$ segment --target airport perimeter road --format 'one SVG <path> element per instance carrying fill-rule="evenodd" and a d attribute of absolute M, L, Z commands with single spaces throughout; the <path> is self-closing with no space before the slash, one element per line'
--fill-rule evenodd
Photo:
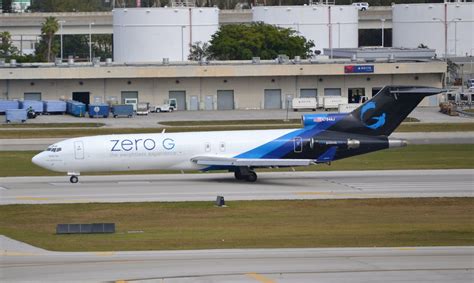
<path fill-rule="evenodd" d="M 246 249 L 224 250 L 168 251 L 120 252 L 51 252 L 35 248 L 4 237 L 0 236 L 2 263 L 0 267 L 0 278 L 1 282 L 34 281 L 47 281 L 78 282 L 127 280 L 137 282 L 224 282 L 385 282 L 472 282 L 474 275 L 474 247 L 360 248 L 290 249 Z"/>
<path fill-rule="evenodd" d="M 332 199 L 365 198 L 422 197 L 474 197 L 474 169 L 456 169 L 454 170 L 410 170 L 364 171 L 308 172 L 281 172 L 259 173 L 259 179 L 255 184 L 235 180 L 232 173 L 177 174 L 163 175 L 81 176 L 78 184 L 71 184 L 68 177 L 14 177 L 0 178 L 0 204 L 30 203 L 35 204 L 47 203 L 106 202 L 172 201 L 214 201 L 217 195 L 222 195 L 227 200 L 270 200 L 293 199 Z"/>

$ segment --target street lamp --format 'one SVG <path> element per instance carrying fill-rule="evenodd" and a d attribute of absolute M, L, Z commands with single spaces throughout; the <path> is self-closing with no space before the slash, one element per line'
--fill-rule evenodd
<path fill-rule="evenodd" d="M 439 21 L 444 24 L 445 34 L 445 46 L 444 50 L 445 48 L 444 57 L 446 61 L 447 59 L 447 25 L 446 21 L 440 18 L 433 18 L 433 20 L 438 21 Z"/>
<path fill-rule="evenodd" d="M 92 23 L 89 23 L 89 61 L 92 62 L 92 25 L 96 24 L 94 22 L 90 22 Z"/>
<path fill-rule="evenodd" d="M 63 60 L 63 24 L 67 21 L 63 20 L 61 20 L 57 22 L 60 24 L 60 49 L 61 55 L 60 53 L 61 62 L 62 64 Z"/>
<path fill-rule="evenodd" d="M 384 47 L 384 27 L 385 19 L 381 18 L 383 19 L 380 19 L 381 23 L 381 46 Z"/>
<path fill-rule="evenodd" d="M 455 45 L 454 50 L 455 48 L 455 54 L 457 57 L 457 22 L 463 20 L 460 18 L 455 18 L 450 21 L 450 22 L 454 22 L 455 26 L 455 32 L 454 37 Z"/>
<path fill-rule="evenodd" d="M 185 62 L 184 61 L 184 30 L 185 26 L 181 26 L 181 61 Z"/>

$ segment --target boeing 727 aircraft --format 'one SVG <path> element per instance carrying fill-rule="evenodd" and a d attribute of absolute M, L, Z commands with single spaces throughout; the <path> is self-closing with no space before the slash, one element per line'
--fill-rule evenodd
<path fill-rule="evenodd" d="M 41 167 L 58 172 L 67 172 L 72 183 L 77 183 L 80 173 L 86 172 L 141 170 L 227 170 L 234 173 L 236 179 L 253 182 L 257 180 L 256 168 L 290 167 L 326 163 L 345 158 L 393 147 L 403 147 L 407 143 L 403 140 L 391 139 L 387 138 L 420 102 L 424 97 L 440 93 L 442 89 L 426 87 L 400 86 L 387 86 L 368 101 L 349 114 L 310 114 L 301 116 L 303 127 L 299 129 L 263 130 L 169 133 L 108 135 L 67 139 L 50 146 L 44 151 L 33 157 L 32 162 Z"/>

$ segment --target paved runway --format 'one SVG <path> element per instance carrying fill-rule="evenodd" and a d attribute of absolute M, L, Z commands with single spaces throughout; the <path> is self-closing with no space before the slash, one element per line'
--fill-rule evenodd
<path fill-rule="evenodd" d="M 470 282 L 474 279 L 474 247 L 374 248 L 336 248 L 314 249 L 247 249 L 225 250 L 167 251 L 121 252 L 51 252 L 35 248 L 4 237 L 0 236 L 2 264 L 0 266 L 0 282 L 35 281 L 59 281 L 63 282 L 78 281 L 82 282 L 123 280 L 132 281 L 161 282 L 328 282 Z"/>
<path fill-rule="evenodd" d="M 327 199 L 360 198 L 411 197 L 474 197 L 474 169 L 456 169 L 454 170 L 405 170 L 314 172 L 283 172 L 259 173 L 259 180 L 255 183 L 236 181 L 230 173 L 175 174 L 163 175 L 81 176 L 78 184 L 70 184 L 67 176 L 55 177 L 18 177 L 0 178 L 0 204 L 29 203 L 37 204 L 46 203 L 105 202 L 168 201 L 214 201 L 217 195 L 222 195 L 228 200 Z"/>

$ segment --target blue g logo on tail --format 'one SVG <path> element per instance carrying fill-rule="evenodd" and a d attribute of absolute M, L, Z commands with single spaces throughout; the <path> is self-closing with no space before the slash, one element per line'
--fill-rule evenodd
<path fill-rule="evenodd" d="M 368 120 L 375 120 L 375 122 L 371 124 L 366 124 L 363 119 L 364 115 L 368 110 L 377 108 L 376 107 L 376 103 L 372 101 L 373 102 L 369 102 L 364 105 L 363 106 L 360 113 L 360 118 L 362 122 L 367 127 L 374 130 L 379 128 L 383 126 L 385 124 L 386 118 L 386 113 L 383 113 L 379 116 L 372 117 Z"/>

